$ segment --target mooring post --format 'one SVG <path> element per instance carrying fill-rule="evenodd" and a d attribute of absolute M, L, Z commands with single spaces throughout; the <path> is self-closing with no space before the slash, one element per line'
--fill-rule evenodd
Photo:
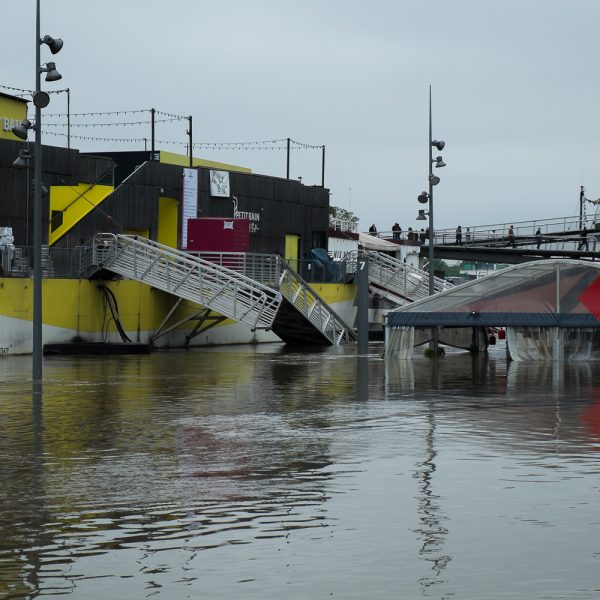
<path fill-rule="evenodd" d="M 366 255 L 362 253 L 357 257 L 357 271 L 356 275 L 357 283 L 357 328 L 358 340 L 357 349 L 359 354 L 366 354 L 368 351 L 368 339 L 369 331 L 368 314 L 369 296 L 368 259 Z"/>

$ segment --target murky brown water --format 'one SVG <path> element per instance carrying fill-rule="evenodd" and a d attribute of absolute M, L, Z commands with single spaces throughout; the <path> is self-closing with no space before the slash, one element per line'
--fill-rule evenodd
<path fill-rule="evenodd" d="M 300 353 L 273 346 L 209 349 L 112 358 L 46 358 L 42 409 L 32 401 L 29 357 L 4 357 L 0 367 L 0 598 L 30 598 L 66 594 L 75 599 L 168 598 L 413 599 L 588 599 L 600 597 L 600 365 L 506 365 L 500 348 L 487 360 L 451 353 L 437 363 L 420 358 L 408 363 L 388 363 L 381 358 L 382 346 L 372 345 L 370 357 L 357 359 L 353 348 Z"/>

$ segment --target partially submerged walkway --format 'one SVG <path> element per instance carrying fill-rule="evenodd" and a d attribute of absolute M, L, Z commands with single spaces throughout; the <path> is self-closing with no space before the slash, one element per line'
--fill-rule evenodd
<path fill-rule="evenodd" d="M 84 266 L 89 273 L 103 269 L 142 282 L 169 293 L 180 299 L 185 299 L 247 326 L 252 330 L 260 329 L 272 330 L 288 343 L 301 343 L 340 344 L 355 340 L 355 332 L 316 293 L 310 286 L 278 257 L 268 255 L 260 267 L 254 265 L 254 272 L 276 283 L 276 289 L 246 275 L 235 267 L 241 264 L 234 256 L 227 256 L 228 266 L 136 236 L 108 234 L 96 234 Z M 280 314 L 282 303 L 289 307 Z"/>
<path fill-rule="evenodd" d="M 517 345 L 526 346 L 529 342 L 541 345 L 548 344 L 541 332 L 551 330 L 560 338 L 561 352 L 575 351 L 573 344 L 582 345 L 582 331 L 590 332 L 587 353 L 600 349 L 596 337 L 600 331 L 600 264 L 576 260 L 556 259 L 544 261 L 536 261 L 510 267 L 493 273 L 483 278 L 469 282 L 431 297 L 388 312 L 386 320 L 386 353 L 394 354 L 400 347 L 407 348 L 407 343 L 400 340 L 389 342 L 398 335 L 389 336 L 393 330 L 421 328 L 469 328 L 502 327 L 513 328 L 521 337 L 512 341 L 513 350 L 518 354 Z M 556 344 L 556 339 L 551 339 L 552 346 Z M 532 335 L 532 328 L 537 328 Z"/>

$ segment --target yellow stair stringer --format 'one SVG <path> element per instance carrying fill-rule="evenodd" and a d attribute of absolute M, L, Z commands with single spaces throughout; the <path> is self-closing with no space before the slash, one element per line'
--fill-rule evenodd
<path fill-rule="evenodd" d="M 108 198 L 114 191 L 114 186 L 86 183 L 80 183 L 76 186 L 50 186 L 50 207 L 48 240 L 50 247 L 54 244 L 86 216 Z"/>

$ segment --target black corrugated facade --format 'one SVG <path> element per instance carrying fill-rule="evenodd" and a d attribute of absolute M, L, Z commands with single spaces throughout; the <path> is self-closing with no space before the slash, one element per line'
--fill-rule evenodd
<path fill-rule="evenodd" d="M 12 227 L 16 245 L 23 246 L 29 245 L 32 241 L 33 193 L 33 180 L 34 164 L 32 159 L 29 169 L 13 167 L 13 162 L 19 155 L 19 151 L 28 148 L 28 143 L 9 140 L 0 140 L 0 227 Z M 80 182 L 111 184 L 113 175 L 114 163 L 109 157 L 90 157 L 73 150 L 60 147 L 44 146 L 42 162 L 43 183 L 46 188 L 54 186 L 76 185 Z M 47 244 L 49 213 L 49 197 L 44 194 L 42 198 L 43 232 L 43 241 Z M 33 143 L 29 143 L 29 149 L 33 154 Z"/>
<path fill-rule="evenodd" d="M 183 191 L 183 167 L 149 160 L 151 155 L 145 152 L 107 153 L 100 155 L 83 154 L 76 150 L 49 146 L 43 146 L 43 182 L 45 186 L 85 183 L 116 184 L 115 192 L 111 195 L 55 243 L 55 247 L 66 248 L 75 246 L 99 232 L 118 232 L 136 230 L 148 230 L 151 238 L 156 239 L 158 227 L 159 201 L 160 196 L 177 199 L 181 203 Z M 303 185 L 297 181 L 255 174 L 230 172 L 230 198 L 210 197 L 210 168 L 196 167 L 199 173 L 198 217 L 219 217 L 232 218 L 234 214 L 233 196 L 237 199 L 237 210 L 257 215 L 250 238 L 250 252 L 285 253 L 285 234 L 294 234 L 300 237 L 300 254 L 315 247 L 326 247 L 326 234 L 328 226 L 329 191 L 325 188 Z M 27 235 L 31 241 L 31 228 L 32 198 L 27 195 L 27 181 L 33 176 L 33 162 L 30 169 L 19 169 L 11 165 L 21 150 L 27 146 L 23 143 L 0 139 L 0 226 L 12 226 L 16 245 L 27 245 Z M 43 238 L 47 242 L 49 202 L 48 197 L 43 197 Z M 181 245 L 181 217 L 177 236 Z"/>

